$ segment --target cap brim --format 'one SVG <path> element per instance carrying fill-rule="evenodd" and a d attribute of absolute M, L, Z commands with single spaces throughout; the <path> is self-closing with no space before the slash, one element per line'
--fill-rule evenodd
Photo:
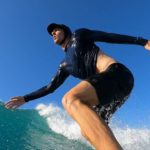
<path fill-rule="evenodd" d="M 49 25 L 48 24 L 47 30 L 50 35 L 52 35 L 52 31 L 56 28 L 60 28 L 61 26 L 57 24 L 53 23 Z"/>

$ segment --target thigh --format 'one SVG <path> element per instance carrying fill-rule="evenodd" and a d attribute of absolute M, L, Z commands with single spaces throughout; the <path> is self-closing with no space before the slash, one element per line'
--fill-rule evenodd
<path fill-rule="evenodd" d="M 78 84 L 68 92 L 67 91 L 67 95 L 69 95 L 79 98 L 81 102 L 82 102 L 88 105 L 89 106 L 97 105 L 99 104 L 99 100 L 97 96 L 96 92 L 93 86 L 87 81 L 82 81 Z"/>

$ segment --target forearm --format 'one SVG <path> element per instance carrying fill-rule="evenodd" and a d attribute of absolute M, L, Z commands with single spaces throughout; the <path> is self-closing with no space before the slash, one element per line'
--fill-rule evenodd
<path fill-rule="evenodd" d="M 59 68 L 56 74 L 49 84 L 48 85 L 41 88 L 29 94 L 23 96 L 26 102 L 42 97 L 54 92 L 65 80 L 65 79 L 70 75 L 68 74 L 67 73 L 62 70 L 64 69 Z"/>
<path fill-rule="evenodd" d="M 134 44 L 144 46 L 147 42 L 148 40 L 145 39 L 140 37 L 136 37 L 125 35 L 114 34 L 110 34 L 107 41 L 108 42 L 122 44 Z"/>
<path fill-rule="evenodd" d="M 23 96 L 26 102 L 36 99 L 40 98 L 41 97 L 45 96 L 53 92 L 53 89 L 52 88 L 48 88 L 48 86 L 45 86 L 31 93 L 27 94 Z"/>
<path fill-rule="evenodd" d="M 149 40 L 139 37 L 137 37 L 125 35 L 113 33 L 109 33 L 100 31 L 93 31 L 92 30 L 91 35 L 92 40 L 97 41 L 107 42 L 111 43 L 122 44 L 134 44 L 138 45 L 145 46 L 148 41 Z"/>

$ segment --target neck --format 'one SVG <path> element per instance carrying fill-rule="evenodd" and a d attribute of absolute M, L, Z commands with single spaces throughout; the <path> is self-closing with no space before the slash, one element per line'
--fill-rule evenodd
<path fill-rule="evenodd" d="M 65 41 L 61 44 L 62 49 L 65 50 L 65 49 L 68 44 L 70 40 L 70 37 L 67 37 Z"/>

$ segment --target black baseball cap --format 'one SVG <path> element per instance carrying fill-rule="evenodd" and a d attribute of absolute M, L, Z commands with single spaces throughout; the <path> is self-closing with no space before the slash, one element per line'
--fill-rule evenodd
<path fill-rule="evenodd" d="M 47 30 L 50 35 L 52 35 L 52 31 L 56 28 L 58 28 L 63 29 L 65 33 L 67 36 L 72 34 L 72 33 L 69 27 L 63 24 L 60 24 L 52 23 L 48 25 Z"/>

